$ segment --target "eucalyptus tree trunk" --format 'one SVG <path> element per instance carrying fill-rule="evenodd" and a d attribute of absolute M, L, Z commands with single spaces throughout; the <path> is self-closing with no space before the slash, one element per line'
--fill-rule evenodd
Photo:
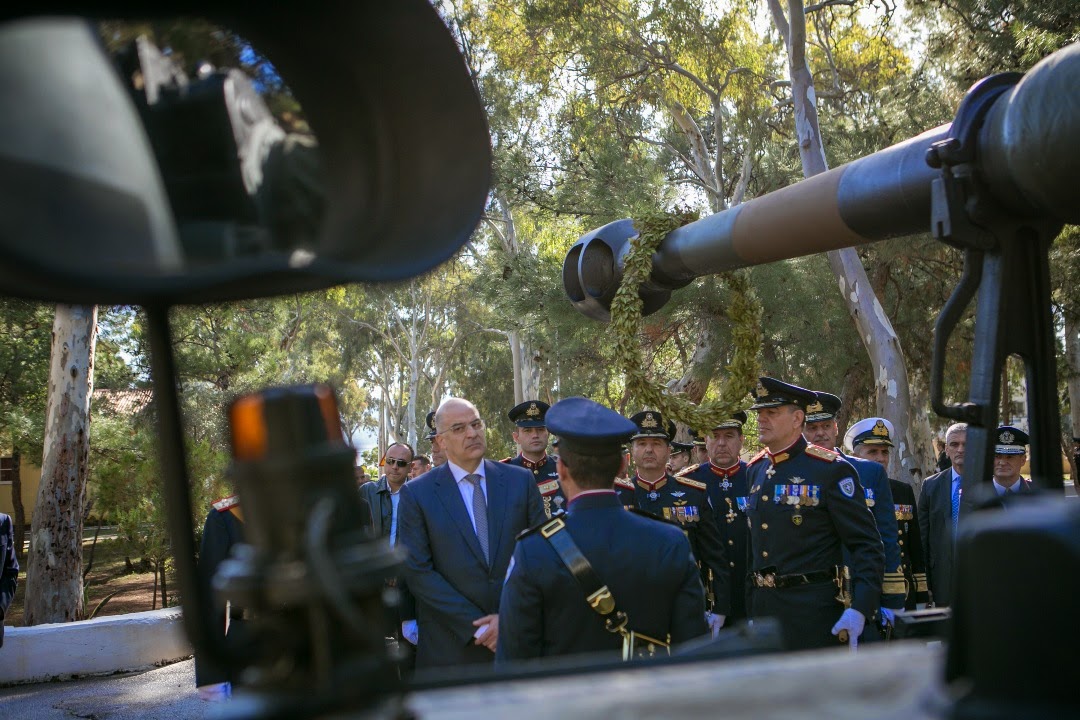
<path fill-rule="evenodd" d="M 1072 442 L 1065 443 L 1067 449 L 1066 454 L 1070 468 L 1070 473 L 1074 484 L 1080 489 L 1080 469 L 1077 465 L 1077 458 L 1074 451 L 1073 445 L 1080 436 L 1080 318 L 1071 318 L 1066 316 L 1064 325 L 1065 347 L 1065 356 L 1068 372 L 1067 384 L 1070 407 L 1070 413 Z"/>
<path fill-rule="evenodd" d="M 895 447 L 889 470 L 889 476 L 909 483 L 914 481 L 919 469 L 912 447 L 909 387 L 905 361 L 898 337 L 873 290 L 861 260 L 853 248 L 827 252 L 828 261 L 860 338 L 869 354 L 873 375 L 878 413 L 892 422 L 896 430 Z M 828 170 L 819 127 L 814 80 L 806 60 L 806 17 L 802 0 L 788 0 L 789 18 L 785 17 L 779 0 L 769 0 L 770 11 L 787 48 L 797 138 L 804 176 L 810 177 Z"/>
<path fill-rule="evenodd" d="M 97 312 L 96 306 L 58 305 L 53 330 L 42 470 L 33 520 L 27 574 L 25 617 L 27 625 L 79 620 L 83 617 L 82 534 L 89 444 L 90 400 L 92 392 Z"/>
<path fill-rule="evenodd" d="M 522 329 L 516 328 L 503 332 L 510 346 L 513 370 L 514 405 L 519 404 L 528 400 L 539 399 L 541 374 L 539 350 L 531 344 Z M 496 195 L 496 203 L 500 212 L 502 223 L 501 228 L 493 223 L 489 224 L 508 257 L 515 258 L 523 251 L 516 232 L 516 225 L 510 204 L 506 197 L 501 193 Z M 515 282 L 521 282 L 519 277 Z"/>
<path fill-rule="evenodd" d="M 14 539 L 14 549 L 20 564 L 24 565 L 23 549 L 25 538 L 25 511 L 22 499 L 21 466 L 21 452 L 16 448 L 12 454 L 12 474 L 11 495 L 13 512 L 12 516 Z"/>

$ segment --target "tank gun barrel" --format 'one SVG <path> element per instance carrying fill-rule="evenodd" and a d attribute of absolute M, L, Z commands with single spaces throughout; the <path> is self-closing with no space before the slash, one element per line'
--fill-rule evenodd
<path fill-rule="evenodd" d="M 1080 223 L 1080 191 L 1075 179 L 1080 170 L 1080 92 L 1080 43 L 1075 43 L 1045 58 L 1025 75 L 1009 74 L 988 77 L 970 89 L 952 122 L 880 151 L 669 232 L 654 256 L 651 278 L 640 289 L 646 315 L 664 306 L 673 291 L 704 275 L 858 245 L 930 230 L 935 222 L 935 194 L 945 191 L 939 181 L 943 166 L 964 167 L 972 182 L 980 183 L 994 200 L 994 209 L 1014 217 Z M 610 304 L 621 281 L 623 261 L 631 240 L 638 235 L 631 220 L 623 219 L 591 231 L 571 247 L 563 263 L 563 286 L 575 308 L 590 318 L 609 320 Z M 937 235 L 948 237 L 948 228 L 937 228 Z"/>

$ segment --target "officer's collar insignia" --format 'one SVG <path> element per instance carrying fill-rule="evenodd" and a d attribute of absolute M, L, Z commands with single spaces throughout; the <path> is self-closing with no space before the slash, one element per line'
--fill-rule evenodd
<path fill-rule="evenodd" d="M 824 411 L 824 407 L 820 401 L 815 401 L 807 406 L 806 411 L 808 414 L 813 413 L 820 413 Z"/>
<path fill-rule="evenodd" d="M 881 420 L 878 420 L 871 432 L 875 436 L 889 438 L 889 432 L 887 428 Z"/>
<path fill-rule="evenodd" d="M 769 392 L 759 380 L 756 386 L 755 392 L 758 398 L 765 398 L 769 396 Z"/>
<path fill-rule="evenodd" d="M 1014 442 L 1015 438 L 1014 434 L 1010 431 L 1003 431 L 999 437 L 999 442 L 1002 444 L 1011 444 Z"/>
<path fill-rule="evenodd" d="M 839 487 L 841 491 L 846 497 L 851 498 L 854 496 L 855 488 L 855 483 L 853 478 L 847 477 L 839 481 Z"/>
<path fill-rule="evenodd" d="M 658 422 L 652 413 L 647 413 L 642 421 L 641 426 L 643 428 L 655 428 L 659 426 Z"/>
<path fill-rule="evenodd" d="M 525 414 L 527 417 L 534 418 L 538 418 L 541 414 L 539 409 L 535 403 L 531 403 Z"/>

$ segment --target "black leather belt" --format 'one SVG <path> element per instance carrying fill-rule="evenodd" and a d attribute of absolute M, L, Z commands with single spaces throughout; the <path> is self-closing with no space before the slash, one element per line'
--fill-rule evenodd
<path fill-rule="evenodd" d="M 835 582 L 838 577 L 838 569 L 834 569 L 798 574 L 778 575 L 773 571 L 753 572 L 748 575 L 749 580 L 756 588 L 769 588 L 780 589 L 823 582 Z"/>

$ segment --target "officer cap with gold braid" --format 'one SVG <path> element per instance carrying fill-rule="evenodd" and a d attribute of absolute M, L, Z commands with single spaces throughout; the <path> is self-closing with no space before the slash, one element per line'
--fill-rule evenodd
<path fill-rule="evenodd" d="M 894 432 L 894 428 L 891 422 L 885 418 L 871 417 L 856 422 L 845 432 L 844 444 L 853 451 L 857 446 L 862 445 L 896 447 L 891 438 Z"/>
<path fill-rule="evenodd" d="M 736 429 L 741 432 L 747 420 L 747 414 L 743 411 L 736 411 L 730 418 L 722 421 L 713 427 L 713 430 L 726 429 Z"/>
<path fill-rule="evenodd" d="M 834 419 L 842 406 L 842 400 L 838 396 L 825 392 L 815 392 L 816 400 L 806 407 L 806 422 L 813 422 Z"/>
<path fill-rule="evenodd" d="M 998 455 L 1021 455 L 1026 454 L 1026 447 L 1029 441 L 1029 435 L 1018 428 L 1006 425 L 998 428 L 996 432 L 996 442 L 994 452 Z"/>
<path fill-rule="evenodd" d="M 637 427 L 636 431 L 630 439 L 633 440 L 644 438 L 661 438 L 670 441 L 670 437 L 666 428 L 665 422 L 660 412 L 652 410 L 647 410 L 638 413 L 630 417 L 630 421 L 634 423 Z"/>
<path fill-rule="evenodd" d="M 515 423 L 517 427 L 545 427 L 545 416 L 551 407 L 548 404 L 537 400 L 528 400 L 511 409 L 508 413 L 508 418 Z"/>
<path fill-rule="evenodd" d="M 694 447 L 693 443 L 686 443 L 674 441 L 670 442 L 672 456 L 679 453 L 689 452 Z"/>
<path fill-rule="evenodd" d="M 817 398 L 814 392 L 770 377 L 760 377 L 754 392 L 755 403 L 748 409 L 756 410 L 779 407 L 786 405 L 794 405 L 805 412 L 808 406 L 816 402 Z"/>
<path fill-rule="evenodd" d="M 585 455 L 620 454 L 622 445 L 638 430 L 635 424 L 615 411 L 584 397 L 572 397 L 557 402 L 547 411 L 546 418 L 548 431 L 559 436 L 561 449 Z"/>

